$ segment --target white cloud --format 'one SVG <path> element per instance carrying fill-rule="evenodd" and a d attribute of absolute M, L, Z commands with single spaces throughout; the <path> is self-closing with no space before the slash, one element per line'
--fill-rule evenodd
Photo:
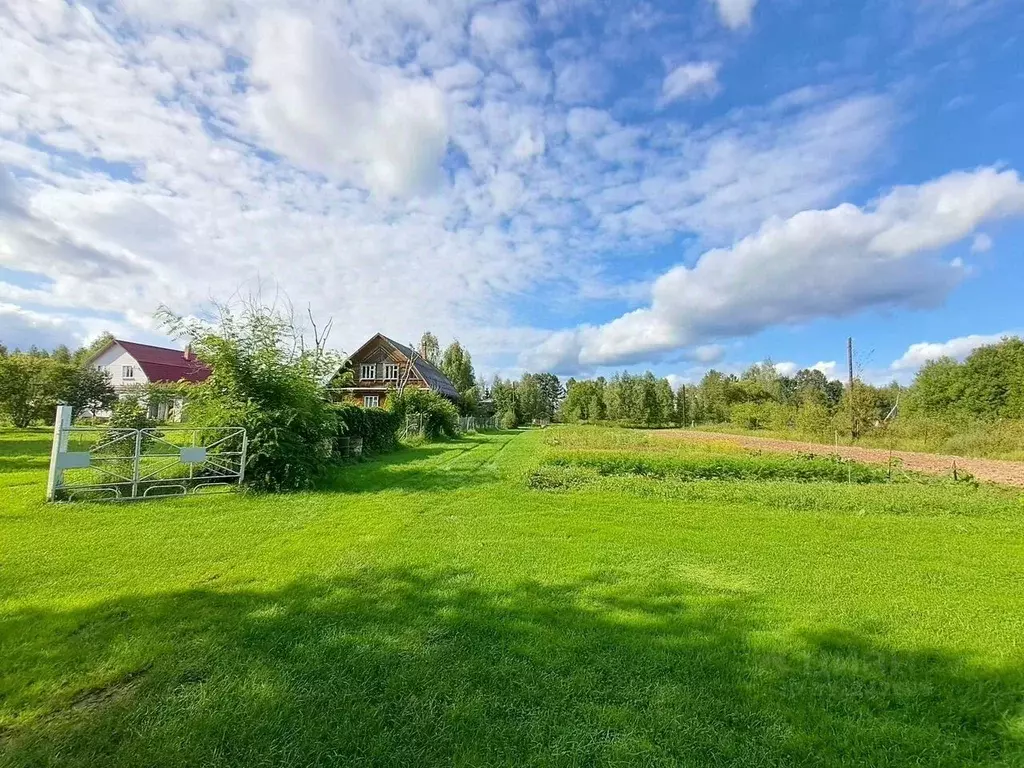
<path fill-rule="evenodd" d="M 732 29 L 736 29 L 749 25 L 752 19 L 753 13 L 757 0 L 714 0 L 719 17 L 724 25 Z"/>
<path fill-rule="evenodd" d="M 585 59 L 566 62 L 558 68 L 555 81 L 555 98 L 561 102 L 568 104 L 576 104 L 592 102 L 600 99 L 606 91 L 608 80 L 608 75 L 603 65 L 596 61 Z"/>
<path fill-rule="evenodd" d="M 797 363 L 790 361 L 784 361 L 782 362 L 778 362 L 774 364 L 777 373 L 781 376 L 787 376 L 785 377 L 793 376 L 801 367 Z"/>
<path fill-rule="evenodd" d="M 64 343 L 72 348 L 85 344 L 99 336 L 104 330 L 123 336 L 129 327 L 124 323 L 95 318 L 86 318 L 73 314 L 58 314 L 38 312 L 0 301 L 0 343 L 12 351 L 17 348 L 25 350 L 34 345 L 44 349 L 51 349 Z M 133 337 L 143 341 L 152 341 L 152 334 L 143 334 L 141 338 L 138 329 L 130 331 Z"/>
<path fill-rule="evenodd" d="M 993 241 L 991 237 L 984 233 L 978 233 L 974 238 L 971 247 L 971 253 L 977 254 L 989 252 L 993 246 Z"/>
<path fill-rule="evenodd" d="M 12 351 L 16 348 L 26 349 L 33 345 L 49 350 L 62 343 L 67 343 L 73 339 L 73 335 L 63 322 L 54 317 L 25 310 L 15 305 L 0 302 L 0 344 Z"/>
<path fill-rule="evenodd" d="M 722 345 L 714 344 L 707 344 L 696 347 L 692 352 L 691 356 L 694 361 L 704 364 L 712 364 L 722 359 L 725 354 L 725 349 Z"/>
<path fill-rule="evenodd" d="M 360 174 L 369 187 L 385 194 L 406 194 L 421 191 L 437 180 L 448 140 L 446 110 L 440 89 L 426 79 L 412 80 L 388 71 L 377 71 L 339 46 L 337 41 L 317 27 L 311 19 L 288 14 L 266 14 L 258 25 L 252 63 L 252 78 L 261 89 L 251 97 L 256 124 L 275 149 L 311 169 L 337 175 L 346 182 Z"/>
<path fill-rule="evenodd" d="M 530 26 L 520 6 L 515 3 L 509 2 L 486 8 L 474 14 L 470 26 L 471 37 L 491 55 L 500 55 L 525 43 L 531 34 Z"/>
<path fill-rule="evenodd" d="M 719 90 L 718 73 L 720 66 L 717 62 L 704 61 L 684 64 L 673 69 L 664 79 L 662 89 L 662 102 L 667 103 L 686 98 L 715 95 Z"/>
<path fill-rule="evenodd" d="M 891 371 L 915 371 L 928 362 L 945 357 L 962 360 L 977 348 L 997 343 L 1005 337 L 1018 335 L 1012 332 L 1005 332 L 1000 334 L 982 335 L 975 334 L 954 338 L 944 342 L 923 342 L 910 345 L 904 354 L 890 365 Z"/>
<path fill-rule="evenodd" d="M 708 247 L 741 239 L 767 219 L 831 205 L 874 169 L 895 119 L 892 101 L 884 95 L 809 89 L 783 104 L 750 105 L 699 123 L 602 103 L 578 109 L 588 86 L 627 85 L 622 73 L 640 54 L 626 51 L 602 72 L 588 71 L 586 62 L 607 61 L 605 41 L 564 45 L 557 60 L 548 56 L 551 37 L 577 35 L 542 11 L 540 21 L 516 3 L 482 6 L 469 0 L 347 0 L 338 3 L 144 0 L 69 5 L 61 0 L 12 0 L 0 4 L 0 160 L 15 173 L 0 236 L 0 263 L 39 278 L 22 285 L 0 282 L 0 300 L 85 328 L 119 316 L 146 333 L 152 310 L 163 301 L 186 313 L 263 280 L 336 320 L 336 344 L 350 348 L 378 329 L 407 341 L 427 328 L 469 343 L 479 361 L 536 348 L 551 360 L 580 359 L 584 335 L 569 330 L 563 337 L 513 324 L 525 300 L 558 303 L 564 317 L 595 301 L 634 306 L 651 298 L 648 275 L 621 275 L 621 258 L 693 236 Z M 626 326 L 619 343 L 633 360 L 675 342 L 675 321 L 652 327 L 643 313 L 636 319 L 648 341 L 636 348 Z M 695 333 L 691 358 L 709 365 L 723 352 Z M 578 11 L 574 2 L 556 4 L 563 19 Z"/>
<path fill-rule="evenodd" d="M 773 325 L 802 323 L 820 317 L 838 317 L 872 307 L 916 307 L 936 305 L 961 279 L 964 271 L 934 257 L 933 252 L 964 238 L 980 225 L 1004 217 L 1024 215 L 1024 183 L 1015 172 L 984 168 L 970 173 L 956 172 L 919 186 L 897 188 L 862 209 L 849 203 L 827 210 L 806 210 L 787 219 L 772 218 L 757 232 L 729 247 L 707 251 L 694 266 L 677 266 L 655 281 L 651 306 L 632 311 L 608 323 L 554 334 L 551 348 L 577 355 L 561 365 L 610 365 L 636 361 L 716 339 L 750 335 Z"/>
<path fill-rule="evenodd" d="M 811 370 L 815 370 L 819 371 L 829 379 L 835 379 L 838 367 L 838 366 L 836 361 L 820 361 L 811 366 Z"/>

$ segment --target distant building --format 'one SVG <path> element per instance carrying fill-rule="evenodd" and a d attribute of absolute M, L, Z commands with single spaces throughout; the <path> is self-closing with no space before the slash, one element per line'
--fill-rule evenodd
<path fill-rule="evenodd" d="M 333 378 L 333 382 L 337 382 L 342 374 L 351 371 L 352 381 L 342 386 L 330 386 L 342 399 L 347 399 L 365 407 L 383 407 L 389 394 L 405 387 L 430 389 L 453 401 L 458 400 L 459 394 L 447 376 L 411 348 L 378 333 L 370 339 L 348 358 Z"/>
<path fill-rule="evenodd" d="M 119 396 L 137 392 L 148 383 L 200 383 L 208 378 L 212 370 L 191 356 L 189 348 L 184 351 L 115 339 L 92 355 L 87 363 L 107 373 L 112 386 Z M 150 403 L 150 417 L 161 421 L 174 420 L 180 417 L 182 402 L 180 397 L 172 402 Z"/>

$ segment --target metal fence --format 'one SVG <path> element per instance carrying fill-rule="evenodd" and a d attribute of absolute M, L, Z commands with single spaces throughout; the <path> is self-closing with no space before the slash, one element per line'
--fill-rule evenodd
<path fill-rule="evenodd" d="M 498 429 L 498 420 L 496 416 L 486 417 L 461 417 L 459 427 L 461 432 L 466 433 L 470 432 L 493 431 Z"/>
<path fill-rule="evenodd" d="M 54 429 L 47 492 L 47 500 L 127 500 L 173 496 L 232 489 L 244 481 L 248 444 L 246 429 L 238 427 L 164 427 L 137 429 L 102 427 L 71 427 L 71 408 L 60 405 Z"/>
<path fill-rule="evenodd" d="M 458 421 L 458 428 L 461 433 L 466 433 L 498 430 L 498 416 L 484 417 L 469 417 L 460 417 Z M 408 414 L 401 436 L 410 437 L 424 434 L 425 418 L 423 414 Z"/>

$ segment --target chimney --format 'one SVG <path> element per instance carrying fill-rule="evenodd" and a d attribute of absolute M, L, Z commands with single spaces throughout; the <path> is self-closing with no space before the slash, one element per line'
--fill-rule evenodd
<path fill-rule="evenodd" d="M 186 360 L 191 360 L 192 356 L 191 344 L 189 343 L 184 351 L 183 356 Z"/>

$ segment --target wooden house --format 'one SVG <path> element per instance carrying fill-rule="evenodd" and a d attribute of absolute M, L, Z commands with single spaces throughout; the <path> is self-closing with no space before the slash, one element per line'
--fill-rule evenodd
<path fill-rule="evenodd" d="M 370 339 L 348 358 L 334 380 L 338 382 L 340 373 L 351 372 L 351 379 L 340 386 L 330 387 L 338 398 L 353 401 L 364 407 L 383 407 L 390 393 L 409 387 L 432 390 L 455 402 L 460 395 L 446 375 L 411 348 L 378 333 Z"/>

